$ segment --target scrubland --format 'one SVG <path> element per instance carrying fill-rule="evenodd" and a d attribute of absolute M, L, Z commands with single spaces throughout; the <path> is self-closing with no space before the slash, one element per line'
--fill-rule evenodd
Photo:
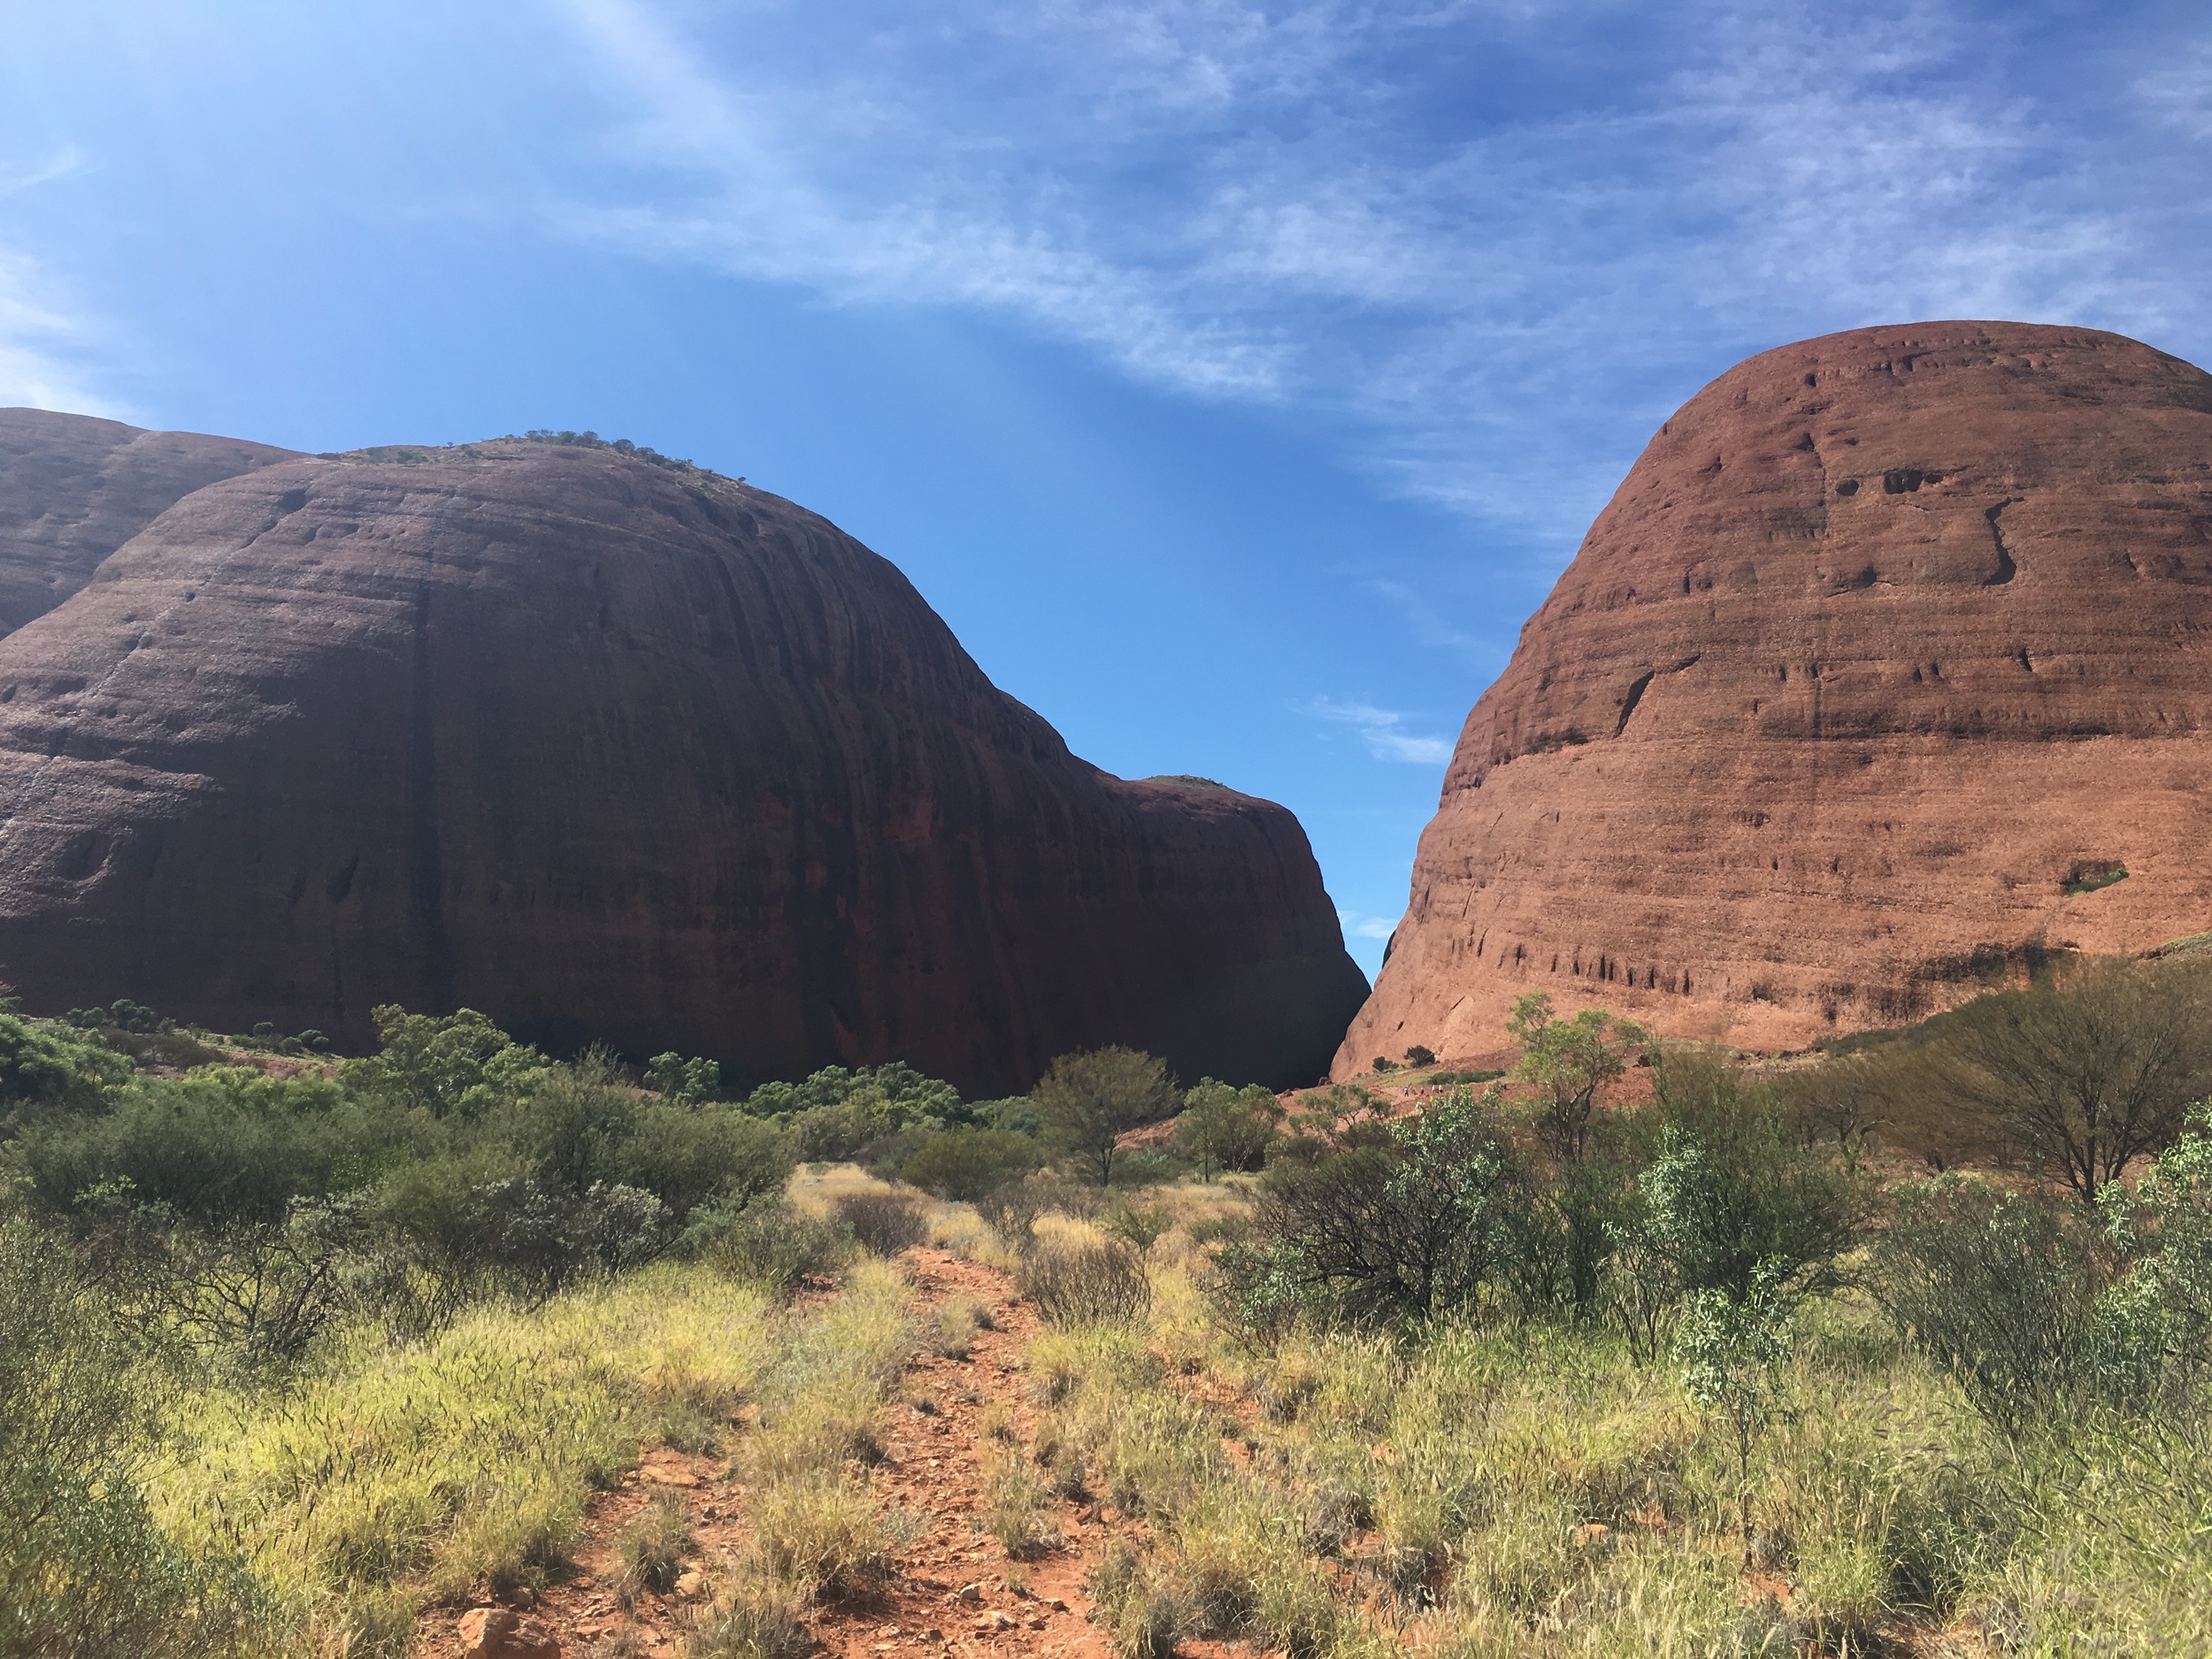
<path fill-rule="evenodd" d="M 378 1056 L 327 1063 L 304 1041 L 178 1032 L 127 1004 L 57 1023 L 0 1017 L 0 1655 L 445 1654 L 467 1607 L 534 1609 L 578 1654 L 781 1659 L 812 1645 L 1027 1651 L 1048 1621 L 964 1620 L 981 1594 L 1025 1614 L 1057 1584 L 1050 1638 L 1141 1659 L 1224 1641 L 1293 1655 L 2212 1653 L 2212 1038 L 2196 969 L 2096 965 L 1904 1033 L 1772 1066 L 1659 1041 L 1609 1017 L 1519 1010 L 1520 1068 L 1485 1087 L 1405 1068 L 1400 1094 L 1171 1087 L 1157 1062 L 1121 1051 L 1064 1058 L 1028 1099 L 976 1103 L 897 1066 L 726 1094 L 706 1062 L 549 1061 L 472 1017 L 389 1017 Z"/>

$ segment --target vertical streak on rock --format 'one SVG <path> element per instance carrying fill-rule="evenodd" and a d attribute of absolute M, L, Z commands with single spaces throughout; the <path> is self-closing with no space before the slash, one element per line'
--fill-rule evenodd
<path fill-rule="evenodd" d="M 422 944 L 422 984 L 432 1010 L 447 1013 L 453 1009 L 455 972 L 451 942 L 445 921 L 442 859 L 435 785 L 435 718 L 430 632 L 430 584 L 426 578 L 418 583 L 413 610 L 411 722 L 411 902 Z"/>

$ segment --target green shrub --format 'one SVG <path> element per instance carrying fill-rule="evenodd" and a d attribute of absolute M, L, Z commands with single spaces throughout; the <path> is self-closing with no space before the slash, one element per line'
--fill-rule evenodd
<path fill-rule="evenodd" d="M 1048 1141 L 1100 1187 L 1112 1185 L 1121 1137 L 1131 1130 L 1169 1118 L 1180 1105 L 1180 1096 L 1162 1059 L 1121 1047 L 1113 1046 L 1057 1056 L 1032 1092 Z"/>
<path fill-rule="evenodd" d="M 1186 1093 L 1184 1111 L 1177 1118 L 1174 1140 L 1177 1149 L 1197 1167 L 1202 1179 L 1210 1180 L 1218 1171 L 1256 1171 L 1263 1164 L 1269 1145 L 1278 1136 L 1280 1110 L 1272 1092 L 1257 1084 L 1239 1089 L 1208 1078 Z"/>
<path fill-rule="evenodd" d="M 680 1248 L 738 1279 L 759 1285 L 777 1294 L 788 1294 L 804 1277 L 832 1274 L 847 1261 L 852 1248 L 850 1234 L 829 1218 L 807 1215 L 780 1195 L 767 1195 L 734 1208 L 709 1207 L 695 1213 L 680 1242 Z"/>
<path fill-rule="evenodd" d="M 73 1659 L 79 1655 L 215 1655 L 254 1647 L 268 1616 L 264 1598 L 242 1565 L 226 1559 L 193 1560 L 168 1540 L 149 1515 L 138 1482 L 139 1464 L 151 1447 L 150 1377 L 134 1345 L 108 1317 L 60 1241 L 19 1218 L 0 1222 L 0 1654 L 33 1659 Z"/>
<path fill-rule="evenodd" d="M 925 1140 L 892 1171 L 899 1179 L 950 1202 L 974 1202 L 1008 1181 L 1040 1166 L 1042 1151 L 1030 1136 L 996 1128 L 955 1126 Z"/>
<path fill-rule="evenodd" d="M 1310 1304 L 1349 1319 L 1395 1322 L 1476 1306 L 1485 1287 L 1502 1274 L 1527 1196 L 1527 1173 L 1479 1101 L 1463 1090 L 1414 1117 L 1386 1123 L 1356 1120 L 1296 1156 L 1280 1158 L 1267 1173 L 1254 1218 L 1254 1243 L 1232 1247 L 1221 1256 L 1217 1302 L 1248 1333 L 1274 1329 L 1295 1309 Z"/>
<path fill-rule="evenodd" d="M 2093 1386 L 2100 1319 L 2098 1301 L 2111 1274 L 2081 1216 L 2040 1199 L 2006 1193 L 1978 1179 L 1950 1175 L 1904 1187 L 1897 1194 L 1897 1213 L 1876 1246 L 1870 1286 L 1907 1340 L 1950 1372 L 1978 1414 L 2010 1438 L 2082 1404 Z"/>

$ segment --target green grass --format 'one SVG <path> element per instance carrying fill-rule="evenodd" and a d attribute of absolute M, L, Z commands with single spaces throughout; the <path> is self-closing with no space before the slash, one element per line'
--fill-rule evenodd
<path fill-rule="evenodd" d="M 156 1511 L 188 1548 L 239 1550 L 274 1592 L 311 1645 L 397 1651 L 420 1603 L 537 1582 L 559 1564 L 577 1535 L 588 1499 L 656 1440 L 668 1418 L 727 1420 L 771 1368 L 787 1323 L 767 1294 L 701 1270 L 666 1267 L 565 1295 L 538 1310 L 480 1308 L 426 1344 L 395 1348 L 366 1331 L 342 1342 L 309 1377 L 287 1391 L 215 1390 L 193 1395 L 177 1427 L 184 1450 L 150 1486 Z"/>
<path fill-rule="evenodd" d="M 1216 1340 L 1199 1356 L 1179 1269 L 1155 1264 L 1164 1328 L 1054 1332 L 1033 1345 L 1029 1368 L 1041 1402 L 1040 1455 L 1081 1459 L 1088 1481 L 1147 1525 L 1147 1540 L 1100 1570 L 1102 1622 L 1131 1659 L 1179 1636 L 1250 1640 L 1301 1655 L 1427 1649 L 1470 1655 L 1868 1654 L 1914 1629 L 1938 1652 L 2212 1654 L 2212 1448 L 2170 1432 L 2126 1440 L 2078 1434 L 2044 1446 L 2008 1449 L 1974 1419 L 1951 1382 L 1900 1350 L 1872 1310 L 1844 1301 L 1807 1315 L 1788 1373 L 1782 1419 L 1765 1437 L 1752 1468 L 1758 1572 L 1743 1573 L 1732 1459 L 1722 1430 L 1690 1406 L 1671 1366 L 1640 1367 L 1611 1335 L 1558 1327 L 1442 1325 L 1409 1342 L 1355 1333 L 1307 1333 L 1259 1356 Z M 1186 1354 L 1262 1405 L 1244 1418 L 1206 1402 L 1160 1355 Z"/>

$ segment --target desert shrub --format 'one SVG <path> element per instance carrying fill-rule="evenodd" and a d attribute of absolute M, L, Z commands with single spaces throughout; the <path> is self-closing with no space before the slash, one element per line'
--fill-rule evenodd
<path fill-rule="evenodd" d="M 926 1138 L 896 1165 L 897 1178 L 945 1200 L 973 1203 L 1007 1182 L 1040 1166 L 1041 1151 L 1031 1136 L 995 1128 L 956 1126 Z"/>
<path fill-rule="evenodd" d="M 2003 1192 L 1978 1179 L 1949 1175 L 1907 1187 L 1896 1194 L 1897 1213 L 1877 1243 L 1870 1286 L 1905 1338 L 1952 1375 L 1976 1411 L 2002 1432 L 2015 1438 L 2058 1412 L 2078 1407 L 2093 1386 L 2100 1319 L 2098 1299 L 2112 1275 L 2082 1217 L 2041 1199 Z"/>
<path fill-rule="evenodd" d="M 1033 1302 L 1042 1321 L 1056 1327 L 1094 1324 L 1128 1324 L 1141 1320 L 1150 1305 L 1150 1286 L 1140 1254 L 1124 1240 L 1110 1240 L 1096 1244 L 1037 1248 L 1024 1256 L 1018 1278 L 1021 1293 Z"/>
<path fill-rule="evenodd" d="M 1474 1096 L 1463 1091 L 1420 1114 L 1386 1124 L 1359 1120 L 1310 1156 L 1282 1158 L 1268 1171 L 1254 1217 L 1254 1242 L 1230 1248 L 1221 1257 L 1216 1302 L 1239 1328 L 1256 1333 L 1279 1329 L 1284 1318 L 1308 1306 L 1355 1320 L 1420 1320 L 1451 1309 L 1472 1308 L 1502 1269 L 1515 1222 L 1526 1202 L 1526 1175 L 1519 1161 Z"/>
<path fill-rule="evenodd" d="M 1095 1194 L 1045 1172 L 1034 1171 L 1003 1183 L 974 1202 L 979 1214 L 1009 1245 L 1018 1251 L 1031 1248 L 1033 1224 L 1040 1216 L 1057 1210 L 1082 1216 L 1095 1208 Z"/>
<path fill-rule="evenodd" d="M 1121 1138 L 1126 1132 L 1170 1117 L 1181 1102 L 1164 1060 L 1118 1046 L 1056 1057 L 1033 1092 L 1048 1141 L 1100 1187 L 1112 1185 Z"/>
<path fill-rule="evenodd" d="M 1208 1078 L 1186 1093 L 1184 1110 L 1177 1118 L 1174 1139 L 1177 1148 L 1196 1166 L 1202 1180 L 1210 1180 L 1218 1171 L 1255 1171 L 1263 1164 L 1267 1149 L 1279 1133 L 1280 1110 L 1271 1091 L 1256 1085 L 1240 1089 Z"/>
<path fill-rule="evenodd" d="M 781 1196 L 770 1194 L 733 1208 L 710 1207 L 696 1212 L 682 1238 L 680 1248 L 736 1279 L 786 1295 L 805 1277 L 833 1273 L 847 1259 L 853 1245 L 849 1233 L 835 1219 L 805 1214 Z"/>
<path fill-rule="evenodd" d="M 1168 1211 L 1162 1207 L 1136 1204 L 1122 1195 L 1102 1210 L 1098 1225 L 1110 1236 L 1120 1239 L 1141 1253 L 1147 1251 L 1175 1225 Z"/>
<path fill-rule="evenodd" d="M 987 1309 L 973 1298 L 962 1296 L 947 1299 L 938 1310 L 933 1344 L 937 1353 L 947 1358 L 966 1359 L 972 1350 L 974 1334 L 979 1328 L 993 1328 L 993 1319 Z"/>
<path fill-rule="evenodd" d="M 27 1105 L 68 1102 L 81 1104 L 96 1097 L 103 1083 L 115 1081 L 125 1070 L 112 1056 L 92 1044 L 69 1041 L 35 1026 L 12 1013 L 0 1013 L 0 1113 Z"/>
<path fill-rule="evenodd" d="M 920 1202 L 911 1194 L 894 1192 L 863 1192 L 841 1194 L 833 1201 L 837 1217 L 862 1247 L 878 1256 L 889 1256 L 926 1241 L 928 1228 Z"/>
<path fill-rule="evenodd" d="M 744 1200 L 780 1188 L 792 1166 L 792 1152 L 785 1137 L 771 1125 L 714 1105 L 642 1094 L 625 1084 L 609 1056 L 592 1050 L 570 1065 L 546 1068 L 499 1118 L 516 1153 L 541 1181 L 580 1193 L 595 1186 L 625 1187 L 651 1193 L 680 1222 L 698 1204 L 717 1198 Z"/>
<path fill-rule="evenodd" d="M 1747 1083 L 1738 1070 L 1690 1055 L 1673 1055 L 1661 1061 L 1657 1080 L 1663 1127 L 1649 1164 L 1638 1178 L 1643 1240 L 1684 1294 L 1715 1288 L 1740 1302 L 1750 1297 L 1763 1273 L 1780 1273 L 1782 1286 L 1792 1294 L 1825 1282 L 1835 1258 L 1853 1245 L 1867 1200 L 1861 1183 L 1804 1141 L 1776 1094 Z"/>
<path fill-rule="evenodd" d="M 2192 1127 L 2146 1171 L 2131 1193 L 2115 1183 L 2100 1193 L 2100 1211 L 2107 1240 L 2125 1259 L 2124 1273 L 2101 1299 L 2101 1343 L 2111 1386 L 2131 1398 L 2158 1401 L 2173 1421 L 2186 1421 L 2203 1412 L 2205 1383 L 2212 1371 L 2212 1104 L 2200 1104 L 2193 1114 Z"/>
<path fill-rule="evenodd" d="M 179 1079 L 143 1079 L 113 1093 L 105 1112 L 46 1117 L 27 1125 L 17 1140 L 16 1156 L 42 1206 L 52 1214 L 65 1214 L 96 1198 L 127 1194 L 133 1203 L 160 1207 L 172 1217 L 201 1224 L 280 1218 L 296 1200 L 326 1195 L 408 1145 L 408 1125 L 365 1110 L 337 1085 L 317 1079 L 275 1079 L 250 1066 L 203 1067 Z"/>
<path fill-rule="evenodd" d="M 241 1565 L 219 1554 L 197 1561 L 166 1537 L 148 1510 L 139 1481 L 141 1460 L 151 1448 L 151 1380 L 134 1342 L 106 1314 L 60 1240 L 19 1219 L 0 1221 L 0 1653 L 32 1659 L 72 1659 L 80 1655 L 213 1655 L 253 1646 L 268 1616 L 262 1594 Z"/>

